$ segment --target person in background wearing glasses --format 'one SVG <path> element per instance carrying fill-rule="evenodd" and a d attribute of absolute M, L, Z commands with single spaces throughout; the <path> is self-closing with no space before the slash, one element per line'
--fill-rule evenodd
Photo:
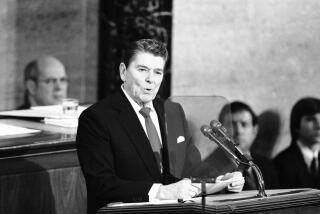
<path fill-rule="evenodd" d="M 68 80 L 65 67 L 57 58 L 50 56 L 43 56 L 28 63 L 24 70 L 24 79 L 26 91 L 25 90 L 24 104 L 17 109 L 27 109 L 33 106 L 54 105 L 61 104 L 62 100 L 67 97 Z"/>

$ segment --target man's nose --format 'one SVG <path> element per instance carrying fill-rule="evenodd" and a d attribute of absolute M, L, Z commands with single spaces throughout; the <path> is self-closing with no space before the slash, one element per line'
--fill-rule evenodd
<path fill-rule="evenodd" d="M 55 80 L 54 85 L 55 89 L 62 89 L 66 84 L 64 80 L 58 78 L 56 79 Z"/>
<path fill-rule="evenodd" d="M 240 124 L 234 124 L 233 127 L 235 136 L 236 135 L 238 135 L 242 133 L 242 128 Z"/>
<path fill-rule="evenodd" d="M 58 79 L 56 79 L 55 84 L 54 83 L 55 88 L 61 88 L 61 84 L 62 85 L 60 80 Z"/>
<path fill-rule="evenodd" d="M 154 75 L 152 71 L 151 71 L 147 73 L 146 80 L 148 83 L 152 83 L 154 80 Z"/>

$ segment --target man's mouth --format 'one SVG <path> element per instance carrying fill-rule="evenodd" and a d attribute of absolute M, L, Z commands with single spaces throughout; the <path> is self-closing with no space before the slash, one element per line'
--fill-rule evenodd
<path fill-rule="evenodd" d="M 59 100 L 64 98 L 63 95 L 54 95 L 54 98 Z"/>
<path fill-rule="evenodd" d="M 145 93 L 151 93 L 153 90 L 150 88 L 146 88 L 144 89 Z"/>

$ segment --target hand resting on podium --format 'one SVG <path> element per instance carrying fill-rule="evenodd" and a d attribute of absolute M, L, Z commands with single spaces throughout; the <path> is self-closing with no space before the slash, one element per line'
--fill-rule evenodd
<path fill-rule="evenodd" d="M 194 183 L 189 179 L 185 178 L 185 179 L 175 183 L 167 185 L 161 185 L 158 190 L 157 199 L 162 200 L 183 199 L 187 199 L 201 195 L 201 183 Z M 217 177 L 215 183 L 206 183 L 206 194 L 212 194 L 218 192 L 226 188 L 231 192 L 241 192 L 243 188 L 245 182 L 241 172 L 237 171 L 237 172 L 228 173 L 221 175 Z"/>
<path fill-rule="evenodd" d="M 216 178 L 216 184 L 222 184 L 220 183 L 227 185 L 227 190 L 231 192 L 241 192 L 243 188 L 245 181 L 243 176 L 241 172 L 237 171 L 236 172 L 228 173 L 224 174 L 226 175 L 221 175 Z M 213 194 L 214 186 L 212 186 L 212 191 L 209 186 L 209 188 L 207 188 L 207 193 L 210 194 L 210 189 Z M 220 191 L 219 189 L 218 191 Z"/>

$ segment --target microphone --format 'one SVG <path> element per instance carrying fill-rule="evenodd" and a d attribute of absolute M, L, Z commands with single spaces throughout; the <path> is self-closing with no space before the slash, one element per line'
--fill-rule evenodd
<path fill-rule="evenodd" d="M 252 158 L 242 153 L 242 152 L 232 140 L 231 137 L 228 136 L 227 131 L 221 124 L 219 121 L 214 120 L 210 122 L 210 126 L 206 125 L 203 125 L 200 129 L 203 134 L 211 140 L 218 144 L 230 157 L 234 159 L 238 166 L 241 167 L 246 170 L 250 167 L 252 167 L 258 181 L 259 190 L 258 197 L 267 197 L 267 194 L 265 192 L 265 186 L 263 178 L 261 171 L 258 166 L 254 163 L 253 164 Z M 227 145 L 224 145 L 229 143 L 231 147 L 230 149 Z M 218 134 L 219 132 L 220 136 L 218 138 Z M 222 139 L 221 137 L 222 134 Z"/>
<path fill-rule="evenodd" d="M 218 131 L 226 140 L 234 144 L 235 145 L 239 145 L 239 144 L 234 142 L 230 136 L 228 135 L 227 130 L 220 122 L 216 120 L 212 120 L 210 123 L 210 126 L 214 129 Z"/>
<path fill-rule="evenodd" d="M 240 160 L 234 153 L 231 149 L 222 142 L 221 143 L 221 139 L 214 135 L 216 134 L 211 127 L 207 125 L 202 125 L 200 129 L 202 133 L 212 141 L 213 141 L 225 151 L 227 151 L 225 152 L 238 163 L 242 162 Z"/>
<path fill-rule="evenodd" d="M 202 125 L 200 129 L 201 131 L 206 137 L 210 137 L 211 128 L 207 125 L 203 125 L 203 127 Z"/>
<path fill-rule="evenodd" d="M 251 157 L 247 155 L 243 154 L 243 152 L 237 147 L 239 144 L 234 142 L 231 137 L 227 134 L 227 130 L 220 122 L 216 120 L 212 120 L 210 123 L 211 128 L 222 135 L 224 139 L 225 139 L 232 144 L 231 146 L 234 151 L 235 155 L 243 162 L 245 162 L 247 163 L 252 160 L 252 157 Z"/>

